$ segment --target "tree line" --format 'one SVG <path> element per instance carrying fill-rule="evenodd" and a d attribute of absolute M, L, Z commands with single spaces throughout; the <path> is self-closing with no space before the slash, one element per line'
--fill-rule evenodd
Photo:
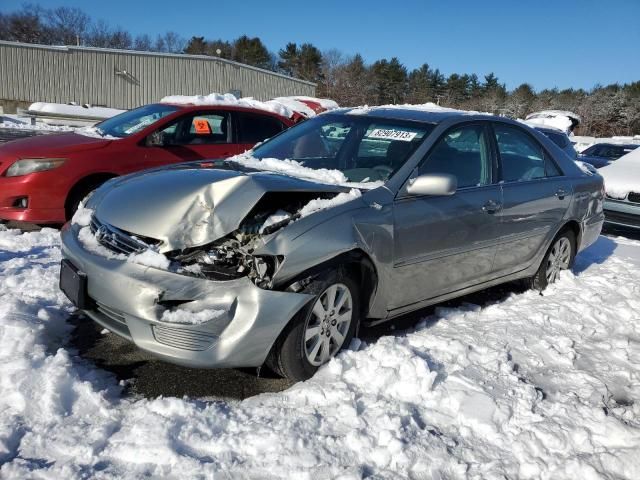
<path fill-rule="evenodd" d="M 348 55 L 336 49 L 321 51 L 310 43 L 288 43 L 277 52 L 270 51 L 260 38 L 243 35 L 232 41 L 195 36 L 187 40 L 171 30 L 154 38 L 146 34 L 134 36 L 120 27 L 114 27 L 101 20 L 96 21 L 80 9 L 72 7 L 45 8 L 27 3 L 18 11 L 0 14 L 0 39 L 20 42 L 59 45 L 77 45 L 170 53 L 214 56 L 270 70 L 317 83 L 317 95 L 332 98 L 342 106 L 432 102 L 449 107 L 488 112 L 521 119 L 531 112 L 546 109 L 570 110 L 580 115 L 583 121 L 577 133 L 600 136 L 640 134 L 640 81 L 622 85 L 596 86 L 590 90 L 578 89 L 546 89 L 536 92 L 530 84 L 525 83 L 509 91 L 494 73 L 479 77 L 475 74 L 452 73 L 447 75 L 426 63 L 417 68 L 410 70 L 395 57 L 367 63 L 360 54 Z"/>

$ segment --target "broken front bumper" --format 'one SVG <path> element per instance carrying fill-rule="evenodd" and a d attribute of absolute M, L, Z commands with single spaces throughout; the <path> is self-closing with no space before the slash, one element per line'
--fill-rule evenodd
<path fill-rule="evenodd" d="M 247 278 L 225 281 L 214 281 L 187 276 L 97 255 L 84 249 L 77 238 L 78 226 L 66 224 L 61 233 L 63 255 L 87 276 L 87 292 L 94 305 L 86 314 L 96 322 L 115 333 L 134 342 L 137 346 L 167 361 L 185 366 L 202 368 L 221 367 L 246 367 L 262 365 L 277 337 L 292 317 L 311 299 L 311 295 L 260 289 Z M 206 299 L 209 309 L 224 310 L 224 314 L 202 324 L 192 325 L 164 322 L 159 320 L 168 306 Z"/>

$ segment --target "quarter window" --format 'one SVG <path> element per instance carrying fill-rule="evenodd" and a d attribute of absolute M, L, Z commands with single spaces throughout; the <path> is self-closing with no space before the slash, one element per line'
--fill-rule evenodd
<path fill-rule="evenodd" d="M 543 149 L 530 135 L 518 128 L 509 125 L 495 124 L 494 128 L 500 156 L 502 169 L 502 179 L 507 182 L 524 181 L 560 175 L 561 174 L 554 162 L 546 155 Z"/>
<path fill-rule="evenodd" d="M 470 125 L 451 130 L 441 138 L 425 159 L 419 169 L 419 174 L 430 174 L 443 173 L 453 175 L 457 178 L 459 188 L 487 185 L 491 183 L 491 177 L 492 165 L 489 144 L 484 126 L 480 125 Z"/>

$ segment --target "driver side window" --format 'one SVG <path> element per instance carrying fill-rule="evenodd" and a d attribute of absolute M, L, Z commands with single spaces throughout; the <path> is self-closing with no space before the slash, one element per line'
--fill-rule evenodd
<path fill-rule="evenodd" d="M 437 142 L 419 168 L 419 175 L 428 174 L 450 174 L 457 178 L 459 188 L 487 185 L 491 183 L 492 161 L 486 129 L 482 124 L 458 127 L 449 131 Z"/>

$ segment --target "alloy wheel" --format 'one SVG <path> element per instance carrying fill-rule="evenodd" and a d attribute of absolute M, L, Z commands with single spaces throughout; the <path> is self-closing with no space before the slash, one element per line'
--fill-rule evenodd
<path fill-rule="evenodd" d="M 548 284 L 555 282 L 559 276 L 561 270 L 565 270 L 569 268 L 572 252 L 572 248 L 570 240 L 565 237 L 560 237 L 554 244 L 551 249 L 547 259 L 546 278 Z"/>
<path fill-rule="evenodd" d="M 348 333 L 353 314 L 353 301 L 351 293 L 348 287 L 340 282 L 327 287 L 316 300 L 306 324 L 303 341 L 306 358 L 313 366 L 319 366 L 325 363 L 340 350 Z"/>

